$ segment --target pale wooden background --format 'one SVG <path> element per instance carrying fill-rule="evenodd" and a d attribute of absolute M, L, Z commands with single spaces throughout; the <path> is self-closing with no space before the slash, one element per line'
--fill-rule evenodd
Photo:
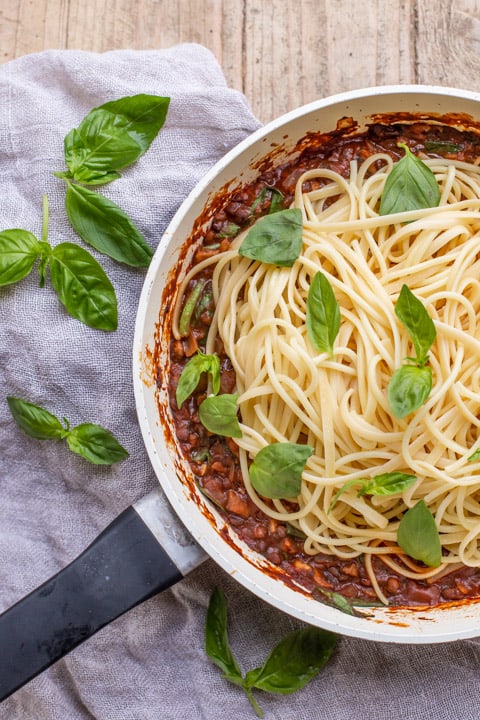
<path fill-rule="evenodd" d="M 245 93 L 256 116 L 264 123 L 286 111 L 323 96 L 353 88 L 400 83 L 420 83 L 456 86 L 480 91 L 480 0 L 0 0 L 0 61 L 4 62 L 27 53 L 54 48 L 66 48 L 96 51 L 125 48 L 147 49 L 167 47 L 180 42 L 198 42 L 211 49 L 221 64 L 229 84 Z"/>

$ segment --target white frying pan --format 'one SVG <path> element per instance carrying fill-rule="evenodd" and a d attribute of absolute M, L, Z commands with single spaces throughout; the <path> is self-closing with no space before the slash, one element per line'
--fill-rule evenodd
<path fill-rule="evenodd" d="M 377 115 L 406 113 L 439 122 L 443 118 L 462 129 L 480 129 L 480 94 L 453 89 L 424 86 L 396 86 L 354 91 L 315 102 L 290 113 L 262 128 L 231 151 L 208 173 L 181 206 L 159 244 L 147 275 L 139 304 L 133 354 L 133 377 L 138 415 L 144 441 L 161 487 L 125 511 L 81 556 L 44 585 L 0 616 L 0 701 L 116 617 L 148 597 L 173 584 L 209 556 L 247 588 L 267 602 L 305 622 L 348 635 L 372 640 L 403 643 L 437 643 L 480 635 L 480 601 L 428 609 L 373 608 L 367 617 L 352 616 L 323 604 L 293 587 L 268 561 L 249 550 L 197 490 L 188 466 L 178 454 L 165 384 L 158 389 L 153 359 L 155 347 L 160 348 L 157 360 L 167 383 L 170 323 L 176 289 L 188 263 L 191 248 L 185 245 L 195 226 L 208 221 L 208 209 L 217 194 L 232 190 L 254 179 L 264 162 L 280 163 L 293 154 L 298 141 L 312 131 L 331 132 L 341 118 L 351 117 L 361 129 Z"/>

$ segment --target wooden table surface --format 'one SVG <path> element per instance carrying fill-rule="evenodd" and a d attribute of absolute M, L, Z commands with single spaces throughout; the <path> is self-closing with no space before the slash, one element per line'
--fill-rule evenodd
<path fill-rule="evenodd" d="M 168 47 L 180 42 L 198 42 L 211 49 L 222 66 L 229 84 L 245 93 L 254 112 L 261 121 L 266 122 L 286 111 L 326 95 L 361 87 L 401 83 L 421 83 L 480 90 L 480 0 L 0 0 L 0 59 L 4 62 L 28 53 L 49 49 L 81 49 L 100 52 L 124 48 L 147 49 Z"/>

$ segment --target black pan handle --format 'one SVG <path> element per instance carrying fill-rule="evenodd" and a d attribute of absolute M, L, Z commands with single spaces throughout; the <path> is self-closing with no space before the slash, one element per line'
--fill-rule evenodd
<path fill-rule="evenodd" d="M 85 551 L 70 564 L 37 589 L 0 615 L 0 697 L 1 701 L 110 622 L 128 610 L 180 580 L 183 575 L 133 506 L 128 508 L 106 528 Z"/>

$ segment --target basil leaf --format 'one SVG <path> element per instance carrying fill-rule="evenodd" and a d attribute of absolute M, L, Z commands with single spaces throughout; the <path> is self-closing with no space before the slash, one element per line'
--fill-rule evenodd
<path fill-rule="evenodd" d="M 357 496 L 369 495 L 386 496 L 402 492 L 413 484 L 417 479 L 417 476 L 400 472 L 389 472 L 374 476 L 369 480 L 365 480 L 363 485 L 358 492 Z"/>
<path fill-rule="evenodd" d="M 253 202 L 251 206 L 251 214 L 253 215 L 258 207 L 261 205 L 270 197 L 270 203 L 268 211 L 269 215 L 284 209 L 284 197 L 280 190 L 274 187 L 269 186 L 265 186 Z"/>
<path fill-rule="evenodd" d="M 153 252 L 138 229 L 122 209 L 112 201 L 99 194 L 79 185 L 75 185 L 69 182 L 67 187 L 65 206 L 68 218 L 73 228 L 84 241 L 99 251 L 118 261 L 134 267 L 147 267 L 150 262 Z"/>
<path fill-rule="evenodd" d="M 238 394 L 223 394 L 221 395 L 210 395 L 199 405 L 199 415 L 202 425 L 211 432 L 218 435 L 228 437 L 242 437 L 242 431 L 240 427 L 237 415 L 238 408 L 237 407 Z"/>
<path fill-rule="evenodd" d="M 37 238 L 31 233 L 25 230 L 19 229 L 11 229 L 0 232 L 0 286 L 15 283 L 27 276 L 31 271 L 35 263 L 41 252 L 41 245 Z"/>
<path fill-rule="evenodd" d="M 290 694 L 303 688 L 316 676 L 325 665 L 333 652 L 337 641 L 337 635 L 328 631 L 313 627 L 308 627 L 291 632 L 277 644 L 270 654 L 262 667 L 248 672 L 245 677 L 245 685 L 249 688 L 254 687 L 265 691 L 282 694 Z"/>
<path fill-rule="evenodd" d="M 425 565 L 433 567 L 440 565 L 442 556 L 441 545 L 438 530 L 435 523 L 434 517 L 423 499 L 405 513 L 400 522 L 397 534 L 397 541 L 400 547 L 411 557 L 424 563 Z"/>
<path fill-rule="evenodd" d="M 407 285 L 403 285 L 395 307 L 395 313 L 407 329 L 413 342 L 416 354 L 416 359 L 418 363 L 422 364 L 426 361 L 428 352 L 436 337 L 436 329 L 433 321 L 422 303 L 410 290 Z"/>
<path fill-rule="evenodd" d="M 395 371 L 388 385 L 387 394 L 389 404 L 395 416 L 400 419 L 403 418 L 423 405 L 427 399 L 431 391 L 433 381 L 431 368 L 427 366 L 418 367 L 413 365 L 404 365 Z"/>
<path fill-rule="evenodd" d="M 169 105 L 169 98 L 150 95 L 140 94 L 109 102 L 90 111 L 77 128 L 73 130 L 65 137 L 64 146 L 66 162 L 71 178 L 87 184 L 99 184 L 111 181 L 118 177 L 118 171 L 134 162 L 146 151 L 164 123 Z"/>
<path fill-rule="evenodd" d="M 332 356 L 334 342 L 340 327 L 340 309 L 331 286 L 324 274 L 319 271 L 313 277 L 307 297 L 306 316 L 306 324 L 308 336 L 314 348 L 321 352 L 327 352 Z"/>
<path fill-rule="evenodd" d="M 271 444 L 261 449 L 257 454 L 249 469 L 249 474 L 252 485 L 260 495 L 270 498 L 289 498 L 298 496 L 301 488 L 301 476 L 308 458 L 313 454 L 314 450 L 311 446 L 286 442 Z"/>
<path fill-rule="evenodd" d="M 426 151 L 436 153 L 442 155 L 453 153 L 458 153 L 462 148 L 462 146 L 448 141 L 426 141 L 424 145 Z"/>
<path fill-rule="evenodd" d="M 291 267 L 299 256 L 302 248 L 302 232 L 303 226 L 301 209 L 288 209 L 260 218 L 250 230 L 244 239 L 239 249 L 240 255 L 251 259 L 278 266 Z"/>
<path fill-rule="evenodd" d="M 468 462 L 474 462 L 480 460 L 480 448 L 478 448 L 474 453 L 470 455 L 467 459 Z"/>
<path fill-rule="evenodd" d="M 50 261 L 50 274 L 52 283 L 62 303 L 69 314 L 89 326 L 108 331 L 116 330 L 117 324 L 117 303 L 114 289 L 103 269 L 90 253 L 78 246 L 72 243 L 65 242 L 58 245 L 52 250 Z"/>
<path fill-rule="evenodd" d="M 379 215 L 386 215 L 425 208 L 437 207 L 440 201 L 440 190 L 435 176 L 428 166 L 413 154 L 405 144 L 398 143 L 405 151 L 404 157 L 394 164 L 387 177 L 381 199 L 379 211 Z"/>
<path fill-rule="evenodd" d="M 70 450 L 75 453 L 80 455 L 91 463 L 99 465 L 107 465 L 124 460 L 130 454 L 120 444 L 113 434 L 99 425 L 90 423 L 83 423 L 73 428 L 66 437 L 66 441 Z"/>
<path fill-rule="evenodd" d="M 216 666 L 221 669 L 225 677 L 236 684 L 242 685 L 243 681 L 242 674 L 233 654 L 229 643 L 227 627 L 227 606 L 225 597 L 221 589 L 215 588 L 211 595 L 207 611 L 205 630 L 205 648 L 208 656 Z"/>
<path fill-rule="evenodd" d="M 40 439 L 59 439 L 63 438 L 66 432 L 59 419 L 54 415 L 42 407 L 27 401 L 8 395 L 7 400 L 13 418 L 26 434 L 33 438 Z"/>
<path fill-rule="evenodd" d="M 203 353 L 199 350 L 196 355 L 191 358 L 184 367 L 179 379 L 176 391 L 176 399 L 177 407 L 181 408 L 184 402 L 194 391 L 198 385 L 202 374 L 206 371 L 210 375 L 214 394 L 218 394 L 220 387 L 220 361 L 218 356 L 213 354 L 209 355 Z"/>
<path fill-rule="evenodd" d="M 179 321 L 179 332 L 182 337 L 188 336 L 191 327 L 191 323 L 194 312 L 198 302 L 202 294 L 207 281 L 204 279 L 199 279 L 186 299 Z"/>

